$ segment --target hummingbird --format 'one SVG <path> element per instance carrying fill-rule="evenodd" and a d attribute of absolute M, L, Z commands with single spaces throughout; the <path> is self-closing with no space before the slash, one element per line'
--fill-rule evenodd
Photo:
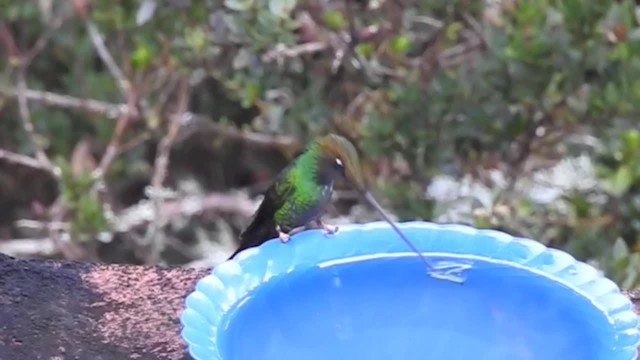
<path fill-rule="evenodd" d="M 243 250 L 260 245 L 270 239 L 278 238 L 283 242 L 287 242 L 295 229 L 314 223 L 328 235 L 338 232 L 338 227 L 325 224 L 321 218 L 332 196 L 334 183 L 338 177 L 343 177 L 350 183 L 393 229 L 412 251 L 418 254 L 428 268 L 433 267 L 415 246 L 390 219 L 367 188 L 356 149 L 350 141 L 340 135 L 330 134 L 318 138 L 314 141 L 279 174 L 265 192 L 264 197 L 247 228 L 240 235 L 240 246 L 229 259 L 233 258 Z M 451 278 L 447 274 L 438 277 Z"/>

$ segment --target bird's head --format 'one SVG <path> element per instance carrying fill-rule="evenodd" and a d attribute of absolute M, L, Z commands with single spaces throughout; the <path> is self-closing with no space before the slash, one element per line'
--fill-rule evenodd
<path fill-rule="evenodd" d="M 323 156 L 326 160 L 329 166 L 333 166 L 337 173 L 345 177 L 354 187 L 361 192 L 366 191 L 366 185 L 360 163 L 358 154 L 353 144 L 348 140 L 340 135 L 330 134 L 317 139 L 317 143 Z"/>

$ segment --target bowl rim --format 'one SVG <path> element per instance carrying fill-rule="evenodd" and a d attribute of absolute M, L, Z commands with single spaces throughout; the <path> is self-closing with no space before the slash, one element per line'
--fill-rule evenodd
<path fill-rule="evenodd" d="M 235 308 L 251 292 L 261 285 L 275 278 L 316 266 L 329 266 L 333 263 L 357 261 L 369 256 L 417 256 L 401 241 L 388 241 L 386 237 L 394 235 L 392 229 L 386 222 L 378 221 L 373 223 L 340 225 L 339 230 L 329 238 L 319 230 L 309 230 L 293 235 L 288 243 L 283 244 L 277 239 L 270 240 L 257 247 L 244 250 L 233 259 L 220 264 L 196 283 L 195 289 L 185 298 L 185 307 L 180 316 L 182 339 L 186 342 L 190 355 L 196 360 L 222 359 L 217 347 L 217 329 L 228 327 L 224 315 Z M 478 260 L 497 263 L 530 271 L 571 289 L 588 300 L 605 315 L 615 332 L 615 351 L 622 356 L 614 360 L 636 360 L 640 341 L 640 318 L 635 313 L 631 301 L 622 293 L 617 285 L 602 275 L 592 266 L 577 260 L 564 251 L 550 248 L 534 240 L 512 236 L 504 232 L 456 224 L 439 224 L 421 221 L 395 223 L 414 243 L 419 250 L 427 257 L 445 256 L 468 261 Z M 478 238 L 492 246 L 477 247 Z M 419 231 L 422 235 L 418 238 L 413 238 L 409 235 Z"/>

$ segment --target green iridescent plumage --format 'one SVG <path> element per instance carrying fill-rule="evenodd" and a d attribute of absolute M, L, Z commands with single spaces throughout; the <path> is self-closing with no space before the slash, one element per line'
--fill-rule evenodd
<path fill-rule="evenodd" d="M 359 163 L 356 150 L 350 142 L 342 137 L 335 135 L 327 135 L 316 140 L 286 168 L 279 174 L 265 193 L 263 201 L 254 215 L 252 222 L 241 235 L 241 243 L 238 249 L 232 256 L 247 248 L 257 246 L 265 241 L 279 236 L 278 228 L 285 232 L 307 224 L 315 220 L 319 221 L 322 214 L 332 195 L 334 180 L 339 176 L 353 172 L 346 167 Z M 364 185 L 359 171 L 356 175 L 352 175 L 359 187 Z"/>
<path fill-rule="evenodd" d="M 307 211 L 314 207 L 318 202 L 322 200 L 323 189 L 321 184 L 316 183 L 320 153 L 318 145 L 314 143 L 306 152 L 296 159 L 289 169 L 283 173 L 283 176 L 274 183 L 274 193 L 282 199 L 279 208 L 275 211 L 274 218 L 277 224 L 288 227 L 301 224 L 295 224 L 295 218 L 302 216 L 296 211 Z"/>

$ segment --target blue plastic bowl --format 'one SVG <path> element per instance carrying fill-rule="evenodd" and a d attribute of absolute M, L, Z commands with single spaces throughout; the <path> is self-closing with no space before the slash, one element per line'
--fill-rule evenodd
<path fill-rule="evenodd" d="M 436 261 L 470 264 L 463 285 L 427 276 L 424 265 L 384 222 L 365 225 L 342 226 L 336 234 L 327 237 L 319 230 L 307 231 L 294 236 L 286 245 L 272 239 L 258 248 L 246 250 L 235 260 L 220 265 L 197 283 L 196 290 L 186 298 L 186 310 L 181 314 L 182 334 L 196 360 L 530 360 L 635 360 L 640 339 L 638 320 L 629 301 L 612 281 L 600 276 L 593 267 L 577 261 L 566 253 L 548 248 L 535 241 L 513 237 L 501 232 L 476 229 L 464 226 L 413 222 L 398 224 L 403 231 L 427 257 Z"/>

